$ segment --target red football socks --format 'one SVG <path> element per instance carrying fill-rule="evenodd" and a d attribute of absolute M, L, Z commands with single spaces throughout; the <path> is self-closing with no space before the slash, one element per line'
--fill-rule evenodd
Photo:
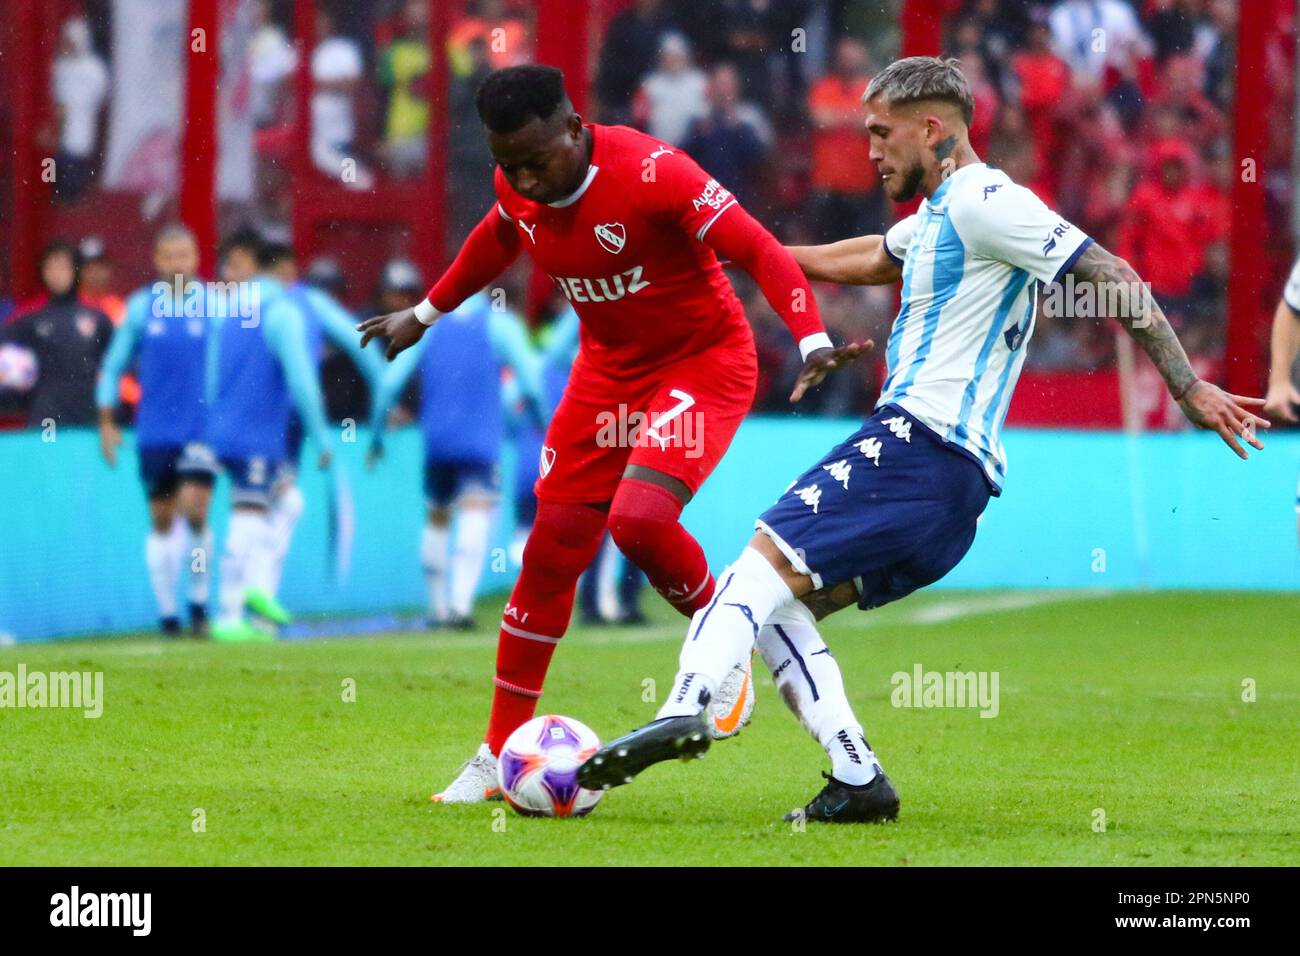
<path fill-rule="evenodd" d="M 644 571 L 652 585 L 671 605 L 688 618 L 712 598 L 714 582 L 701 546 L 680 523 L 679 518 L 683 507 L 676 495 L 666 488 L 643 480 L 624 478 L 620 484 L 612 503 L 609 518 L 609 530 L 615 542 L 627 558 Z"/>
<path fill-rule="evenodd" d="M 499 637 L 493 703 L 485 740 L 494 754 L 498 754 L 510 732 L 533 717 L 552 655 L 570 620 L 578 578 L 591 562 L 600 548 L 607 519 L 605 513 L 590 506 L 539 502 L 537 515 L 525 549 L 522 570 L 503 615 Z"/>

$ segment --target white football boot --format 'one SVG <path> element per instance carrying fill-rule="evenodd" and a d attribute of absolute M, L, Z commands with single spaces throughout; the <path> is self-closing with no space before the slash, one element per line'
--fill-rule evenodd
<path fill-rule="evenodd" d="M 449 786 L 442 791 L 431 796 L 433 802 L 448 804 L 468 804 L 502 799 L 498 778 L 498 758 L 490 752 L 487 744 L 483 743 L 475 755 L 461 767 L 459 773 Z"/>
<path fill-rule="evenodd" d="M 751 666 L 748 660 L 743 664 L 736 666 L 723 681 L 708 707 L 708 722 L 712 738 L 716 740 L 725 739 L 736 735 L 751 721 L 755 700 Z"/>

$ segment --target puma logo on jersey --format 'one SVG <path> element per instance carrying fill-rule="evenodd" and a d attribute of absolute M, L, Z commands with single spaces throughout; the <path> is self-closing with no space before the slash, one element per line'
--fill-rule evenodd
<path fill-rule="evenodd" d="M 673 155 L 674 151 L 666 147 L 662 147 L 651 153 L 649 158 L 656 159 L 662 155 Z"/>
<path fill-rule="evenodd" d="M 520 219 L 519 224 L 525 231 L 528 234 L 534 245 L 536 244 L 534 233 L 536 228 L 536 223 L 531 226 Z"/>
<path fill-rule="evenodd" d="M 550 276 L 570 302 L 595 303 L 621 300 L 626 295 L 634 294 L 649 286 L 650 282 L 642 278 L 643 266 L 638 265 L 608 278 L 598 278 L 594 280 L 585 278 Z"/>

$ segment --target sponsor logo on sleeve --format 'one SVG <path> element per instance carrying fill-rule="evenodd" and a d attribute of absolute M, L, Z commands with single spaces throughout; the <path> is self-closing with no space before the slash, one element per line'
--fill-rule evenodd
<path fill-rule="evenodd" d="M 693 206 L 696 211 L 706 207 L 716 210 L 720 209 L 724 204 L 732 198 L 730 191 L 723 187 L 714 179 L 710 179 L 706 184 L 701 194 L 693 200 Z"/>
<path fill-rule="evenodd" d="M 1044 241 L 1043 254 L 1046 257 L 1056 247 L 1058 238 L 1063 237 L 1071 228 L 1070 224 L 1066 222 L 1062 222 L 1050 232 Z"/>

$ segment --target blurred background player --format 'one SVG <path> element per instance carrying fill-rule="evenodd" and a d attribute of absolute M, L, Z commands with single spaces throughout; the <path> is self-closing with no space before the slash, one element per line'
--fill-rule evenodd
<path fill-rule="evenodd" d="M 308 352 L 319 380 L 324 372 L 327 347 L 345 354 L 361 377 L 372 403 L 385 370 L 378 354 L 361 349 L 355 333 L 356 319 L 333 295 L 310 278 L 300 278 L 294 249 L 286 243 L 263 242 L 259 258 L 264 269 L 281 283 L 286 294 L 301 311 L 304 318 Z M 275 547 L 266 588 L 282 609 L 278 593 L 284 565 L 290 550 L 294 531 L 305 510 L 305 501 L 296 481 L 305 433 L 300 415 L 295 411 L 290 418 L 284 458 L 275 483 L 269 517 Z M 326 270 L 317 270 L 317 276 L 327 275 Z"/>
<path fill-rule="evenodd" d="M 220 253 L 222 281 L 235 284 L 222 303 L 209 364 L 209 414 L 208 441 L 231 480 L 232 509 L 221 565 L 218 619 L 212 633 L 216 640 L 235 641 L 266 639 L 272 635 L 244 619 L 245 606 L 272 623 L 283 624 L 289 617 L 273 596 L 277 546 L 270 518 L 275 480 L 285 459 L 291 413 L 296 409 L 318 451 L 318 467 L 328 468 L 332 455 L 315 363 L 311 357 L 305 316 L 279 281 L 265 271 L 258 234 L 246 231 L 234 234 L 223 243 Z"/>
<path fill-rule="evenodd" d="M 28 351 L 34 358 L 35 380 L 17 398 L 25 408 L 28 427 L 42 429 L 52 426 L 94 426 L 98 419 L 95 391 L 96 373 L 114 331 L 111 320 L 102 312 L 79 299 L 79 263 L 76 248 L 67 242 L 55 241 L 44 249 L 39 266 L 43 290 L 37 301 L 26 305 L 19 316 L 0 332 L 0 341 Z"/>
<path fill-rule="evenodd" d="M 578 577 L 596 555 L 607 526 L 618 544 L 673 607 L 688 616 L 709 602 L 714 584 L 703 549 L 679 521 L 682 510 L 721 459 L 754 398 L 757 370 L 753 336 L 718 258 L 728 258 L 754 278 L 772 308 L 788 326 L 805 362 L 800 391 L 861 353 L 853 346 L 832 350 L 808 283 L 787 251 L 717 182 L 682 152 L 633 129 L 583 123 L 565 92 L 560 70 L 531 64 L 490 73 L 477 92 L 477 108 L 496 162 L 496 203 L 476 227 L 446 273 L 416 308 L 362 322 L 363 342 L 380 335 L 389 340 L 389 358 L 414 345 L 431 326 L 502 273 L 524 249 L 561 289 L 583 320 L 582 346 L 572 377 L 548 430 L 537 488 L 540 506 L 517 582 L 502 617 L 492 709 L 483 745 L 439 799 L 449 803 L 487 800 L 496 791 L 496 755 L 510 732 L 533 716 L 555 648 L 569 625 Z"/>
<path fill-rule="evenodd" d="M 124 318 L 126 306 L 123 298 L 114 291 L 114 267 L 103 241 L 97 236 L 88 236 L 77 244 L 80 263 L 79 276 L 79 297 L 85 303 L 105 313 L 115 326 L 120 326 Z"/>
<path fill-rule="evenodd" d="M 1294 425 L 1300 420 L 1300 392 L 1296 386 L 1296 359 L 1300 349 L 1300 259 L 1293 266 L 1274 314 L 1271 336 L 1271 356 L 1269 382 L 1263 413 L 1274 420 Z M 1300 483 L 1298 483 L 1296 496 L 1297 534 L 1300 539 Z"/>
<path fill-rule="evenodd" d="M 503 428 L 502 376 L 509 369 L 527 414 L 540 428 L 549 417 L 537 357 L 532 353 L 522 321 L 513 314 L 495 308 L 491 296 L 479 292 L 448 314 L 424 338 L 397 358 L 387 370 L 375 402 L 371 461 L 382 455 L 384 425 L 389 408 L 397 401 L 413 372 L 419 370 L 419 414 L 424 446 L 424 487 L 428 517 L 421 536 L 420 558 L 429 593 L 428 626 L 473 629 L 472 607 L 486 557 L 493 514 L 500 490 L 500 459 Z M 455 538 L 452 544 L 452 517 L 455 521 Z"/>
<path fill-rule="evenodd" d="M 178 587 L 183 567 L 190 566 L 187 587 L 191 633 L 201 637 L 208 631 L 209 564 L 213 536 L 208 517 L 216 463 L 210 450 L 201 444 L 205 429 L 206 358 L 212 324 L 210 298 L 198 277 L 199 249 L 193 233 L 181 224 L 163 227 L 154 240 L 154 260 L 157 282 L 132 294 L 126 303 L 123 321 L 114 334 L 96 383 L 101 453 L 110 467 L 115 467 L 122 436 L 115 417 L 118 406 L 119 383 L 128 368 L 135 365 L 141 390 L 135 425 L 140 474 L 148 497 L 151 527 L 146 539 L 146 565 L 160 613 L 163 633 L 179 634 Z"/>

